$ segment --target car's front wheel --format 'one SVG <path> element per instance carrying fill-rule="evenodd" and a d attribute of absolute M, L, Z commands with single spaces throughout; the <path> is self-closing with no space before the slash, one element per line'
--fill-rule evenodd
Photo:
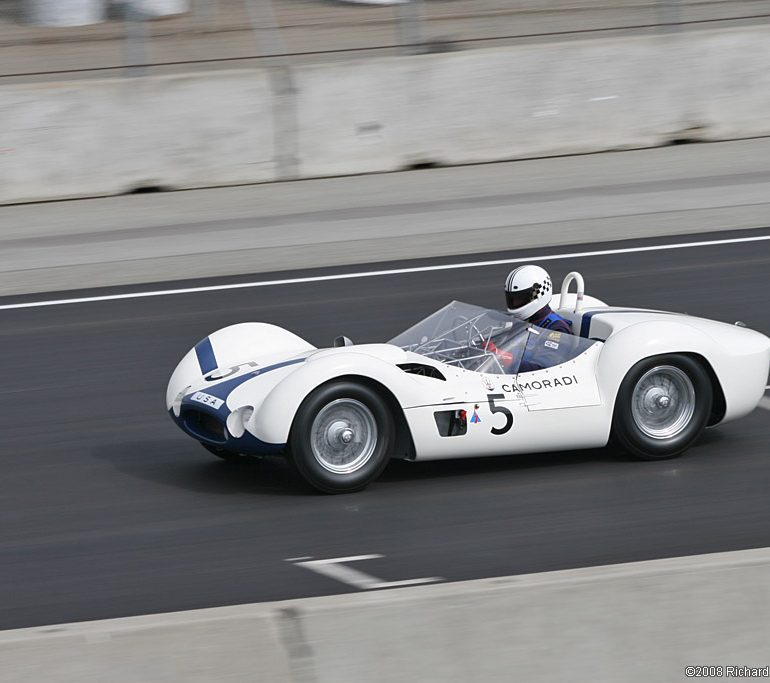
<path fill-rule="evenodd" d="M 696 441 L 706 427 L 712 406 L 713 390 L 709 376 L 701 364 L 691 357 L 677 354 L 652 357 L 639 362 L 630 370 L 622 382 L 617 396 L 613 420 L 613 434 L 621 445 L 636 457 L 647 460 L 667 459 L 681 454 Z"/>
<path fill-rule="evenodd" d="M 394 420 L 388 405 L 378 393 L 366 385 L 351 381 L 339 381 L 319 387 L 303 401 L 293 423 L 289 441 L 289 456 L 296 469 L 312 486 L 326 493 L 343 493 L 361 490 L 377 477 L 387 464 L 394 439 Z"/>

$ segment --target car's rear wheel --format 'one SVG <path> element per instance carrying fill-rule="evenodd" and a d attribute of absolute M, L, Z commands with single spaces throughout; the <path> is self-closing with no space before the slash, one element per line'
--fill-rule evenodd
<path fill-rule="evenodd" d="M 713 389 L 707 372 L 698 361 L 688 356 L 672 354 L 653 357 L 639 362 L 628 373 L 621 384 L 616 401 L 613 419 L 613 434 L 618 442 L 628 451 L 640 459 L 655 460 L 671 458 L 681 454 L 696 441 L 706 427 L 711 410 L 713 398 Z"/>
<path fill-rule="evenodd" d="M 388 405 L 378 393 L 366 385 L 350 381 L 339 381 L 319 387 L 303 401 L 293 423 L 289 441 L 289 456 L 298 471 L 313 487 L 327 493 L 341 493 L 361 490 L 378 476 L 387 464 L 394 439 L 395 425 Z"/>

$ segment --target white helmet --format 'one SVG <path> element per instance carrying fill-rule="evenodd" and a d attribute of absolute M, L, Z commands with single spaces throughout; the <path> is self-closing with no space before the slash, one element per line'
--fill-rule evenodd
<path fill-rule="evenodd" d="M 505 288 L 506 301 L 509 312 L 519 319 L 526 320 L 550 303 L 552 296 L 552 282 L 548 273 L 544 268 L 534 265 L 524 265 L 513 270 L 507 277 Z"/>

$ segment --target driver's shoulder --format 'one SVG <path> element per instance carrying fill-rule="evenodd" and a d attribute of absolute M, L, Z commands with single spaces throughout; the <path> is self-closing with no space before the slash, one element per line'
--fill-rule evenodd
<path fill-rule="evenodd" d="M 550 331 L 571 334 L 572 332 L 572 327 L 571 322 L 554 312 L 552 312 L 541 322 L 541 327 Z"/>

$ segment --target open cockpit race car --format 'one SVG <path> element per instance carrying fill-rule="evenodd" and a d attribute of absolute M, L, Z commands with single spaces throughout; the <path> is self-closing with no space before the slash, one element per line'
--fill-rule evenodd
<path fill-rule="evenodd" d="M 696 441 L 705 428 L 748 415 L 762 399 L 770 367 L 770 339 L 742 325 L 717 322 L 682 314 L 610 306 L 584 294 L 583 277 L 571 272 L 564 281 L 556 312 L 570 322 L 572 334 L 537 328 L 506 313 L 454 301 L 386 343 L 356 345 L 340 336 L 332 348 L 318 349 L 291 332 L 268 323 L 244 323 L 226 327 L 205 338 L 185 355 L 170 378 L 166 407 L 178 427 L 223 459 L 272 454 L 288 457 L 302 476 L 315 488 L 328 493 L 359 491 L 379 475 L 391 458 L 425 460 L 569 450 L 604 447 L 611 438 L 639 459 L 656 460 L 679 455 Z M 566 294 L 573 280 L 578 292 Z"/>

